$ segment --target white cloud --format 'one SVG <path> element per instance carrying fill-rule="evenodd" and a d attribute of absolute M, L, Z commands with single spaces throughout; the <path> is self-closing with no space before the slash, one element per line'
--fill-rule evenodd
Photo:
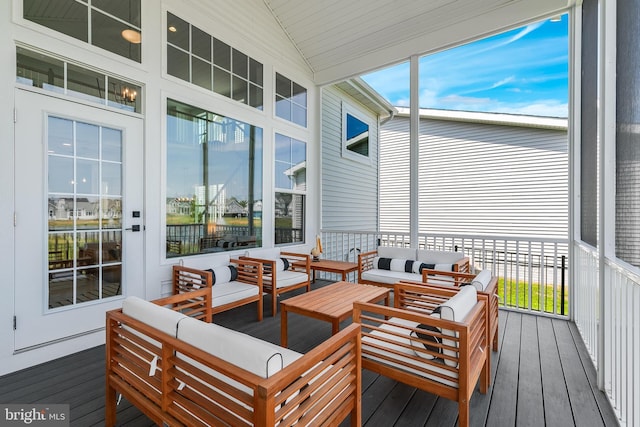
<path fill-rule="evenodd" d="M 509 76 L 495 83 L 491 86 L 491 90 L 492 89 L 502 86 L 511 82 L 515 81 L 515 76 Z"/>

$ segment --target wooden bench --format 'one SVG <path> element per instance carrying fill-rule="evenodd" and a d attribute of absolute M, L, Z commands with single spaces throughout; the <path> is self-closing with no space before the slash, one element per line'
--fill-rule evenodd
<path fill-rule="evenodd" d="M 360 324 L 362 329 L 362 367 L 406 384 L 457 402 L 459 410 L 459 426 L 464 427 L 469 426 L 469 401 L 478 383 L 481 393 L 485 394 L 489 386 L 491 373 L 488 345 L 488 332 L 486 328 L 486 302 L 477 297 L 475 289 L 470 287 L 461 292 L 451 289 L 436 289 L 425 291 L 425 287 L 406 284 L 395 284 L 394 289 L 394 308 L 359 302 L 354 303 L 354 323 Z M 447 320 L 432 315 L 435 308 L 443 304 L 454 304 L 454 298 L 460 299 L 465 298 L 470 307 L 462 320 Z"/>
<path fill-rule="evenodd" d="M 369 284 L 386 287 L 392 289 L 395 283 L 399 281 L 420 281 L 422 277 L 421 271 L 426 268 L 459 272 L 467 272 L 469 268 L 469 259 L 462 252 L 448 251 L 439 251 L 398 247 L 379 246 L 377 250 L 365 252 L 358 254 L 358 279 L 359 283 Z"/>
<path fill-rule="evenodd" d="M 239 426 L 318 425 L 336 426 L 349 416 L 352 427 L 361 425 L 361 400 L 360 329 L 354 323 L 304 355 L 210 323 L 210 287 L 199 290 L 150 302 L 129 297 L 123 304 L 123 309 L 109 311 L 106 316 L 106 403 L 105 426 L 115 426 L 118 392 L 157 424 L 170 426 L 179 425 L 199 426 L 228 425 Z M 239 366 L 239 360 L 259 356 L 265 348 L 274 353 L 263 357 L 269 363 L 280 361 L 274 372 L 269 364 L 265 372 Z M 189 313 L 205 321 L 183 316 L 181 312 Z M 219 352 L 226 353 L 229 357 L 216 356 Z"/>

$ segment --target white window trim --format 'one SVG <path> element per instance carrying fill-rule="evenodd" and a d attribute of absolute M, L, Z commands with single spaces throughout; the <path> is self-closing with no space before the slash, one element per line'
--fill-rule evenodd
<path fill-rule="evenodd" d="M 342 101 L 342 123 L 341 152 L 342 157 L 348 159 L 366 164 L 373 164 L 373 159 L 371 153 L 371 137 L 374 133 L 376 129 L 375 123 L 372 118 L 368 116 L 359 109 L 347 102 Z M 352 151 L 347 148 L 347 114 L 351 115 L 365 123 L 369 126 L 369 155 L 365 156 Z"/>

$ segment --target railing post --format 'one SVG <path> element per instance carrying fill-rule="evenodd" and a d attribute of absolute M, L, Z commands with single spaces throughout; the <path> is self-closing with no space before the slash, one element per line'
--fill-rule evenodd
<path fill-rule="evenodd" d="M 562 254 L 561 259 L 561 296 L 560 301 L 561 315 L 564 315 L 564 309 L 565 287 L 565 270 L 566 256 Z"/>

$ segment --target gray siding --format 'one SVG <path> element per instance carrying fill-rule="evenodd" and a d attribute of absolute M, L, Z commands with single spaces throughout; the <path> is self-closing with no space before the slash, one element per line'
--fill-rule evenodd
<path fill-rule="evenodd" d="M 376 128 L 370 130 L 370 163 L 358 162 L 342 156 L 342 99 L 350 100 L 345 93 L 334 87 L 323 89 L 322 106 L 322 228 L 330 230 L 365 230 L 370 231 L 377 230 L 378 185 L 378 172 L 377 168 L 378 150 L 378 133 Z M 371 122 L 378 123 L 371 113 L 367 113 L 371 118 Z M 357 107 L 357 103 L 351 100 L 350 105 Z"/>
<path fill-rule="evenodd" d="M 566 131 L 526 127 L 430 119 L 422 118 L 420 129 L 419 206 L 419 225 L 421 233 L 440 233 L 559 237 L 567 238 L 568 229 L 568 163 Z M 408 177 L 409 159 L 409 118 L 396 117 L 381 129 L 381 210 L 380 214 L 381 230 L 409 231 Z"/>

